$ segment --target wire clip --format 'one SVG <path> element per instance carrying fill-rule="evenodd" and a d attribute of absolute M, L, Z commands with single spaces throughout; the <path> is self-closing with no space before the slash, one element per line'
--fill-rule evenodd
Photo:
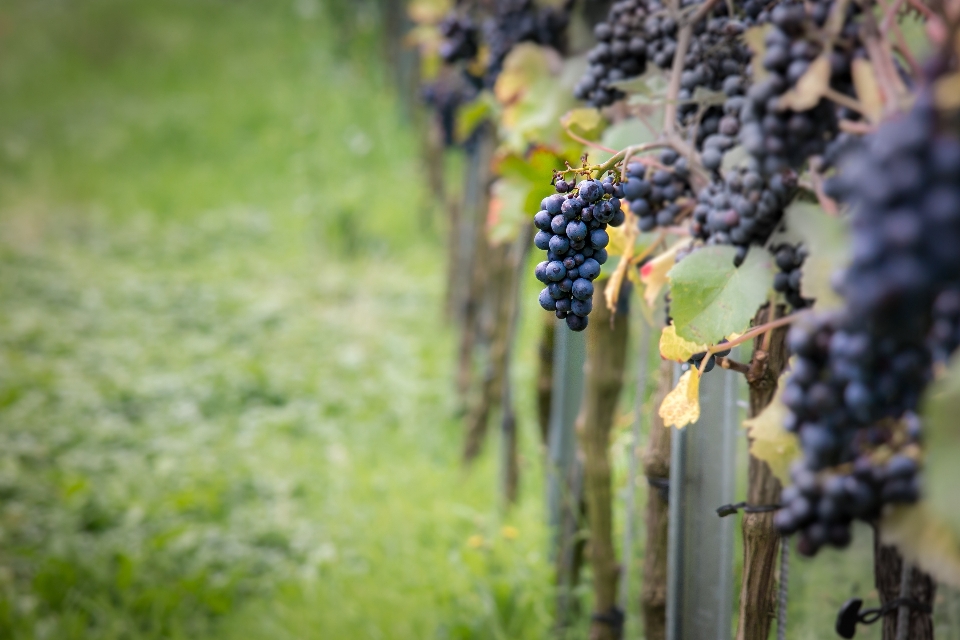
<path fill-rule="evenodd" d="M 783 506 L 779 504 L 765 505 L 752 505 L 745 502 L 740 502 L 733 504 L 723 505 L 716 510 L 719 517 L 724 517 L 735 514 L 742 509 L 745 513 L 763 513 L 777 511 Z"/>
<path fill-rule="evenodd" d="M 898 598 L 891 601 L 878 608 L 868 609 L 861 611 L 863 600 L 859 598 L 849 599 L 841 608 L 836 619 L 835 630 L 839 636 L 847 640 L 855 637 L 857 623 L 868 625 L 875 623 L 886 615 L 895 611 L 902 605 L 924 613 L 932 613 L 931 606 L 911 598 Z"/>

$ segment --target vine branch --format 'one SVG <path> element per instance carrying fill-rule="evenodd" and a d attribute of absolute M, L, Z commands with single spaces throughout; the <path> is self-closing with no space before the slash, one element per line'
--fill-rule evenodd
<path fill-rule="evenodd" d="M 706 353 L 698 369 L 699 375 L 703 375 L 705 368 L 710 356 L 721 351 L 725 351 L 769 332 L 775 329 L 792 323 L 805 312 L 797 312 L 754 327 L 737 338 L 724 343 L 719 344 L 708 347 Z"/>

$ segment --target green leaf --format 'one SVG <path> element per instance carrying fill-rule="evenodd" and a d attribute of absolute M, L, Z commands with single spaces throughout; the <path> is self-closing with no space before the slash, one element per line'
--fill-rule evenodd
<path fill-rule="evenodd" d="M 774 268 L 773 257 L 767 252 L 756 248 L 750 252 L 742 265 L 738 269 L 732 264 L 737 250 L 729 246 L 708 246 L 695 251 L 672 268 L 668 274 L 671 285 L 671 312 L 678 336 L 702 344 L 714 344 L 733 333 L 741 333 L 748 327 L 758 308 L 766 300 L 773 280 Z"/>
<path fill-rule="evenodd" d="M 596 140 L 603 132 L 608 123 L 599 110 L 595 108 L 578 108 L 570 111 L 561 118 L 561 123 L 576 134 L 589 140 Z"/>
<path fill-rule="evenodd" d="M 808 202 L 795 201 L 785 210 L 785 218 L 788 235 L 803 243 L 809 253 L 802 267 L 801 294 L 807 298 L 815 299 L 817 310 L 828 310 L 840 308 L 843 304 L 843 300 L 834 290 L 831 283 L 834 274 L 849 262 L 849 234 L 843 219 L 828 215 L 819 205 Z"/>
<path fill-rule="evenodd" d="M 460 141 L 466 140 L 478 126 L 495 114 L 497 108 L 490 92 L 484 91 L 473 100 L 458 107 L 456 122 L 456 139 Z"/>
<path fill-rule="evenodd" d="M 661 97 L 665 94 L 668 83 L 667 74 L 663 71 L 650 65 L 647 72 L 640 76 L 610 83 L 611 86 L 629 95 L 641 95 L 651 99 Z"/>
<path fill-rule="evenodd" d="M 653 130 L 643 121 L 637 118 L 627 118 L 612 125 L 605 130 L 600 142 L 606 147 L 619 150 L 631 145 L 648 143 L 655 139 L 657 132 Z M 592 162 L 601 163 L 606 162 L 613 155 L 603 151 L 590 150 L 590 158 Z M 656 123 L 662 122 L 662 115 L 658 112 L 647 119 L 651 122 Z M 662 108 L 657 111 L 662 112 Z"/>
<path fill-rule="evenodd" d="M 924 494 L 932 510 L 947 521 L 955 532 L 960 536 L 960 511 L 957 507 L 957 489 L 960 485 L 960 465 L 956 464 L 960 457 L 960 422 L 956 419 L 960 412 L 960 357 L 954 357 L 946 374 L 927 389 L 923 405 L 925 446 L 924 483 Z"/>
<path fill-rule="evenodd" d="M 923 403 L 924 435 L 923 500 L 920 504 L 887 508 L 880 524 L 881 537 L 885 543 L 895 545 L 907 559 L 935 577 L 938 582 L 960 587 L 960 512 L 958 508 L 957 489 L 960 484 L 960 466 L 956 462 L 960 457 L 960 425 L 956 418 L 960 409 L 960 358 L 954 357 L 945 375 L 927 389 Z"/>

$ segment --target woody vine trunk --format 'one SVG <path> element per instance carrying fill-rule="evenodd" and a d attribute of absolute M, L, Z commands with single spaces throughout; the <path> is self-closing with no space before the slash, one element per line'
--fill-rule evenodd
<path fill-rule="evenodd" d="M 740 600 L 737 640 L 767 640 L 772 622 L 776 615 L 775 570 L 777 565 L 780 537 L 773 525 L 773 512 L 759 513 L 744 513 L 742 523 L 744 561 Z M 751 417 L 758 415 L 771 401 L 776 391 L 778 378 L 785 366 L 788 357 L 785 342 L 787 328 L 783 327 L 772 331 L 755 340 L 750 368 L 747 374 L 749 389 L 749 412 Z M 752 505 L 769 505 L 779 503 L 782 486 L 765 462 L 749 455 L 747 502 Z M 753 325 L 763 324 L 783 314 L 779 307 L 771 314 L 769 306 L 759 310 Z"/>
<path fill-rule="evenodd" d="M 666 640 L 666 594 L 667 572 L 668 518 L 669 509 L 666 490 L 657 487 L 670 478 L 671 430 L 665 427 L 657 409 L 672 388 L 674 363 L 668 360 L 661 360 L 657 390 L 652 401 L 652 409 L 650 420 L 650 431 L 643 457 L 643 469 L 647 480 L 648 492 L 645 522 L 646 526 L 646 539 L 642 580 L 641 605 L 645 640 Z"/>

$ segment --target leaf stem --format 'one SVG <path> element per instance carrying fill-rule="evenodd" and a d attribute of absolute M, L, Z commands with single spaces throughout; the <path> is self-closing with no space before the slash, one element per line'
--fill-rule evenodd
<path fill-rule="evenodd" d="M 608 153 L 617 154 L 616 150 L 586 139 L 572 132 L 570 128 L 564 127 L 566 134 L 574 140 L 586 146 L 600 150 Z"/>
<path fill-rule="evenodd" d="M 760 325 L 756 326 L 737 338 L 733 340 L 708 347 L 705 355 L 698 370 L 701 376 L 710 356 L 721 351 L 725 351 L 773 330 L 780 327 L 790 324 L 806 312 L 796 312 L 794 313 Z"/>

